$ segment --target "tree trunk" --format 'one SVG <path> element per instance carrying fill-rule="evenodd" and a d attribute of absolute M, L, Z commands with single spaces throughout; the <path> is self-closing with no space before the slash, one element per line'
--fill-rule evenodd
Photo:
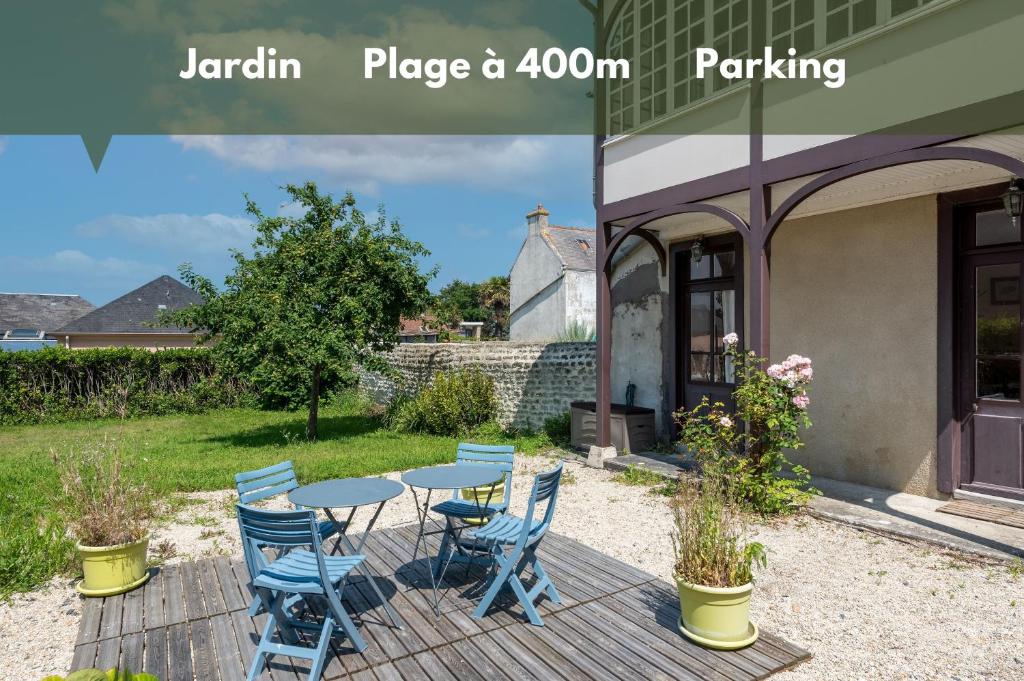
<path fill-rule="evenodd" d="M 312 441 L 317 439 L 318 429 L 318 411 L 320 394 L 321 372 L 321 368 L 318 366 L 313 368 L 312 382 L 310 396 L 309 411 L 306 429 L 307 439 Z"/>

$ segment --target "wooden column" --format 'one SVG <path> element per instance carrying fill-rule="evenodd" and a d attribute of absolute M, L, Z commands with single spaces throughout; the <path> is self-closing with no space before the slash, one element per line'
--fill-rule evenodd
<path fill-rule="evenodd" d="M 612 313 L 610 283 L 610 264 L 605 264 L 605 256 L 611 233 L 611 225 L 600 220 L 596 235 L 597 241 L 596 263 L 598 263 L 597 278 L 596 314 L 597 318 L 597 359 L 596 417 L 597 421 L 596 443 L 598 447 L 608 447 L 612 445 L 610 431 L 611 380 L 611 341 Z"/>

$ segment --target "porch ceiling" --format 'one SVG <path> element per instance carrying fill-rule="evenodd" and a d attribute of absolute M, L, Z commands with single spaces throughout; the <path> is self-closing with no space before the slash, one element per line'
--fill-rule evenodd
<path fill-rule="evenodd" d="M 874 171 L 839 182 L 812 195 L 795 210 L 788 219 L 792 219 L 919 196 L 959 190 L 1010 180 L 1006 171 L 989 165 L 964 161 L 928 161 Z M 943 146 L 971 147 L 991 150 L 1024 160 L 1024 127 L 953 142 Z M 773 209 L 798 189 L 817 175 L 810 175 L 772 185 Z"/>
<path fill-rule="evenodd" d="M 914 197 L 970 188 L 1009 180 L 1009 175 L 1004 170 L 983 164 L 964 161 L 929 161 L 874 171 L 839 182 L 814 194 L 793 211 L 788 220 Z M 664 243 L 697 236 L 731 232 L 732 227 L 711 215 L 691 213 L 664 217 L 646 226 Z M 972 147 L 991 150 L 1024 160 L 1024 126 L 952 142 L 944 146 Z M 745 219 L 749 217 L 749 192 L 743 191 L 703 201 L 731 210 Z M 808 175 L 772 185 L 772 209 L 776 208 L 789 196 L 818 175 Z M 639 244 L 638 238 L 630 238 L 612 261 L 616 264 L 628 256 Z M 629 220 L 616 222 L 614 227 L 623 227 Z"/>

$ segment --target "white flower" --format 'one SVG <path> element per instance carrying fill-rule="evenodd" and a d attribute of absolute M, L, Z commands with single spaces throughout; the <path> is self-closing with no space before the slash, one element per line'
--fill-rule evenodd
<path fill-rule="evenodd" d="M 724 336 L 723 342 L 726 347 L 730 347 L 738 344 L 739 340 L 738 334 L 734 333 L 729 333 Z"/>
<path fill-rule="evenodd" d="M 733 426 L 733 421 L 727 416 L 722 416 L 719 421 L 719 422 L 722 427 L 729 428 Z"/>

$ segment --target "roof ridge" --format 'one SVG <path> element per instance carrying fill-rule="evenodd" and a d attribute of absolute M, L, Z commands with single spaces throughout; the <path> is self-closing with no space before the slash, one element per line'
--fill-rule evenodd
<path fill-rule="evenodd" d="M 546 228 L 549 229 L 553 229 L 570 230 L 591 232 L 595 232 L 594 228 L 587 227 L 569 226 L 548 224 Z"/>

